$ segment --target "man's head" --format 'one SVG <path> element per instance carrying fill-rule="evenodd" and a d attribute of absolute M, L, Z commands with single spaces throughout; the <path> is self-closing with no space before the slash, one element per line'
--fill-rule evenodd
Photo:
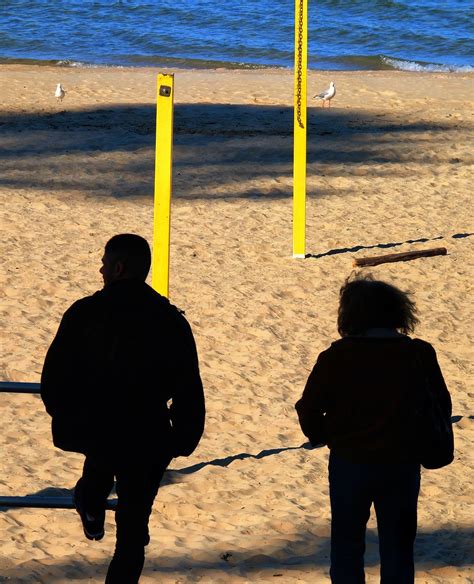
<path fill-rule="evenodd" d="M 114 236 L 107 242 L 102 260 L 102 266 L 100 270 L 104 281 L 105 286 L 117 280 L 128 279 L 137 279 L 145 281 L 151 265 L 151 254 L 148 242 L 140 236 L 133 234 L 120 234 Z"/>

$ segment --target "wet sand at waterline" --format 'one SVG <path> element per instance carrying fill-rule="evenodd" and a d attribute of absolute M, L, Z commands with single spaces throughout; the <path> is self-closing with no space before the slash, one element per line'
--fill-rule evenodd
<path fill-rule="evenodd" d="M 173 461 L 156 501 L 142 583 L 328 582 L 330 519 L 327 478 L 328 449 L 306 450 L 293 407 L 319 352 L 337 338 L 336 319 L 339 286 L 352 271 L 353 258 L 444 246 L 448 255 L 387 264 L 364 270 L 414 293 L 421 314 L 417 335 L 434 345 L 453 400 L 456 461 L 440 471 L 423 471 L 419 510 L 419 536 L 416 543 L 417 583 L 472 582 L 472 409 L 472 299 L 474 226 L 472 220 L 472 74 L 377 72 L 309 72 L 308 96 L 321 92 L 334 80 L 338 91 L 330 110 L 309 99 L 308 140 L 307 260 L 292 259 L 292 187 L 293 75 L 288 70 L 176 70 L 170 299 L 186 312 L 196 336 L 209 413 L 204 437 L 193 457 Z M 1 380 L 39 382 L 43 359 L 64 311 L 75 300 L 101 287 L 99 268 L 104 243 L 116 232 L 136 232 L 152 240 L 156 69 L 64 68 L 11 65 L 0 67 L 1 127 L 2 335 Z M 30 584 L 102 582 L 115 542 L 113 512 L 107 514 L 105 540 L 93 543 L 84 539 L 77 513 L 67 509 L 1 509 L 0 581 Z M 80 474 L 82 457 L 53 449 L 48 418 L 37 395 L 2 394 L 0 495 L 67 495 Z M 370 518 L 366 558 L 368 583 L 379 582 L 375 520 Z M 53 98 L 57 82 L 67 91 L 62 103 Z"/>

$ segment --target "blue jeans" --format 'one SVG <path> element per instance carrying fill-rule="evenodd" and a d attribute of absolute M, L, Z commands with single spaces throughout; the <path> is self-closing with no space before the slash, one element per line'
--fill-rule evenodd
<path fill-rule="evenodd" d="M 331 454 L 329 462 L 329 477 L 332 520 L 331 525 L 331 562 L 330 575 L 333 584 L 365 584 L 364 565 L 365 539 L 366 526 L 373 502 L 376 513 L 379 539 L 381 584 L 412 584 L 414 580 L 414 569 L 413 548 L 417 526 L 417 502 L 420 485 L 420 465 L 415 463 L 356 463 L 343 460 Z"/>

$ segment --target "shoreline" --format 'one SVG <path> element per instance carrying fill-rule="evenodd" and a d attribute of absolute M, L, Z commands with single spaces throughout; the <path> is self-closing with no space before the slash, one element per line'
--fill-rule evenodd
<path fill-rule="evenodd" d="M 60 66 L 44 64 L 0 63 L 0 73 L 8 76 L 17 72 L 21 74 L 38 74 L 49 77 L 66 78 L 96 79 L 104 76 L 108 79 L 132 77 L 142 80 L 152 75 L 156 76 L 160 73 L 174 73 L 176 77 L 201 79 L 211 78 L 215 75 L 231 80 L 243 76 L 255 79 L 281 78 L 294 80 L 294 72 L 292 68 L 276 67 L 254 68 L 237 68 L 233 69 L 224 67 L 206 68 L 194 68 L 165 66 L 161 67 L 123 66 Z M 419 78 L 427 80 L 426 89 L 431 87 L 429 81 L 435 79 L 440 79 L 457 83 L 466 80 L 474 79 L 474 71 L 462 72 L 430 71 L 374 70 L 349 70 L 345 71 L 308 69 L 307 73 L 308 87 L 308 108 L 311 101 L 311 89 L 308 85 L 318 79 L 330 80 L 359 78 L 362 82 L 367 79 L 384 79 L 389 83 L 397 83 L 400 78 L 408 81 L 410 87 L 415 87 L 414 81 Z M 0 96 L 3 100 L 9 94 L 8 87 L 3 87 Z M 464 97 L 468 97 L 468 91 L 462 91 Z"/>
<path fill-rule="evenodd" d="M 90 68 L 0 64 L 1 104 L 6 111 L 29 108 L 33 111 L 49 111 L 56 115 L 63 115 L 69 111 L 115 105 L 122 109 L 126 103 L 156 106 L 156 82 L 158 73 L 171 73 L 175 75 L 175 105 L 190 103 L 211 107 L 228 104 L 257 107 L 256 112 L 271 112 L 261 108 L 284 107 L 285 133 L 294 123 L 288 119 L 294 103 L 294 74 L 292 69 L 188 69 L 141 67 L 96 67 Z M 415 123 L 419 117 L 451 118 L 454 123 L 472 102 L 469 85 L 474 77 L 474 73 L 465 73 L 386 71 L 309 71 L 307 78 L 307 102 L 309 126 L 317 124 L 318 115 L 333 116 L 344 110 L 344 117 L 350 116 L 351 111 L 362 113 L 370 118 L 374 115 L 390 116 L 390 111 L 399 119 L 402 112 L 406 122 Z M 337 93 L 331 108 L 321 108 L 321 103 L 312 97 L 326 88 L 331 80 L 336 83 Z M 53 97 L 57 82 L 62 84 L 66 92 L 66 98 L 60 103 Z M 248 111 L 245 115 L 246 127 L 253 125 Z M 469 120 L 468 116 L 462 115 L 462 119 Z"/>
<path fill-rule="evenodd" d="M 83 68 L 88 69 L 101 68 L 134 69 L 151 68 L 187 70 L 273 70 L 293 70 L 293 65 L 283 65 L 195 59 L 191 58 L 164 58 L 156 64 L 152 63 L 153 59 L 148 59 L 149 63 L 131 64 L 116 64 L 94 63 L 65 59 L 50 59 L 16 58 L 2 57 L 0 61 L 0 65 L 20 65 L 44 67 L 50 66 L 60 68 Z M 407 60 L 394 57 L 386 57 L 382 55 L 375 57 L 371 56 L 347 57 L 347 63 L 364 63 L 366 66 L 334 67 L 313 67 L 308 64 L 308 72 L 352 72 L 356 73 L 386 71 L 399 71 L 413 73 L 436 73 L 465 74 L 474 73 L 474 65 L 449 65 Z M 370 61 L 379 66 L 369 67 Z M 341 57 L 341 63 L 345 60 Z"/>

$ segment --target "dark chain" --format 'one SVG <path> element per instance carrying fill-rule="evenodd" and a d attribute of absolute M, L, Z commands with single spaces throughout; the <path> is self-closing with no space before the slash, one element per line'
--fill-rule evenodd
<path fill-rule="evenodd" d="M 302 62 L 303 40 L 303 4 L 304 0 L 299 0 L 298 34 L 297 51 L 298 51 L 297 68 L 297 121 L 300 128 L 304 128 L 301 117 L 301 110 L 302 88 Z"/>

